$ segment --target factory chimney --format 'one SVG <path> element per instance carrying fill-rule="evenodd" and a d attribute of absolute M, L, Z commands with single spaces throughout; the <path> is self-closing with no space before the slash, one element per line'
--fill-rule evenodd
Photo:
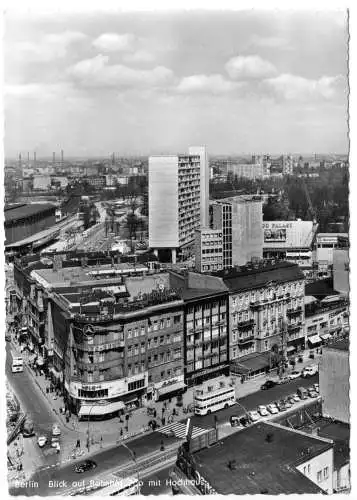
<path fill-rule="evenodd" d="M 63 168 L 64 158 L 64 152 L 62 148 L 61 153 L 61 165 Z"/>
<path fill-rule="evenodd" d="M 28 160 L 27 160 L 29 164 L 30 160 L 30 154 L 28 151 Z"/>
<path fill-rule="evenodd" d="M 36 152 L 34 152 L 34 166 L 36 166 Z"/>
<path fill-rule="evenodd" d="M 19 165 L 20 169 L 22 165 L 22 157 L 20 152 L 19 154 Z"/>
<path fill-rule="evenodd" d="M 55 164 L 55 152 L 53 152 L 53 164 Z"/>

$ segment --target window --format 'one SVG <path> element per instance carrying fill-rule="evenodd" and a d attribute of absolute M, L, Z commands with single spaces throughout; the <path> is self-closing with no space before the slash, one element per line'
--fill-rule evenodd
<path fill-rule="evenodd" d="M 181 316 L 179 315 L 175 315 L 174 318 L 174 324 L 177 324 L 181 322 Z"/>
<path fill-rule="evenodd" d="M 164 378 L 165 372 L 163 371 L 162 370 L 160 374 L 161 378 Z"/>
<path fill-rule="evenodd" d="M 164 361 L 164 359 L 165 353 L 160 353 L 160 361 Z"/>
<path fill-rule="evenodd" d="M 158 322 L 156 321 L 154 321 L 154 326 L 153 327 L 154 331 L 157 331 L 158 329 Z"/>
<path fill-rule="evenodd" d="M 132 347 L 130 344 L 127 348 L 128 356 L 132 356 Z"/>
<path fill-rule="evenodd" d="M 127 338 L 132 338 L 132 330 L 130 329 L 128 329 L 127 334 Z"/>
<path fill-rule="evenodd" d="M 142 360 L 140 367 L 140 371 L 142 372 L 145 371 L 145 364 Z"/>
<path fill-rule="evenodd" d="M 306 466 L 304 466 L 303 470 L 303 474 L 306 475 Z"/>
<path fill-rule="evenodd" d="M 141 353 L 145 353 L 145 343 L 141 343 Z"/>
<path fill-rule="evenodd" d="M 156 353 L 154 356 L 154 360 L 156 363 L 158 359 L 158 355 Z"/>
<path fill-rule="evenodd" d="M 140 388 L 144 387 L 145 383 L 145 380 L 143 379 L 133 382 L 130 382 L 128 385 L 128 391 L 131 391 L 136 390 Z"/>
<path fill-rule="evenodd" d="M 327 467 L 326 466 L 323 470 L 323 477 L 324 479 L 328 479 L 329 475 L 329 468 Z"/>
<path fill-rule="evenodd" d="M 139 346 L 140 345 L 136 344 L 134 350 L 134 354 L 137 355 L 139 354 Z"/>
<path fill-rule="evenodd" d="M 151 356 L 148 356 L 148 364 L 152 363 L 151 362 Z"/>
<path fill-rule="evenodd" d="M 310 474 L 311 470 L 311 466 L 312 465 L 308 464 L 308 474 Z"/>
<path fill-rule="evenodd" d="M 160 336 L 160 345 L 164 343 L 164 336 Z"/>
<path fill-rule="evenodd" d="M 161 319 L 160 322 L 160 329 L 164 329 L 165 325 L 164 324 L 164 319 Z"/>
<path fill-rule="evenodd" d="M 166 321 L 166 327 L 170 327 L 171 325 L 171 318 L 167 318 Z"/>
<path fill-rule="evenodd" d="M 143 326 L 141 326 L 141 335 L 145 335 L 145 327 Z"/>
<path fill-rule="evenodd" d="M 139 336 L 139 332 L 138 328 L 135 328 L 134 331 L 134 337 L 138 337 Z"/>
<path fill-rule="evenodd" d="M 130 364 L 128 364 L 128 374 L 131 375 L 131 373 L 132 365 Z"/>
<path fill-rule="evenodd" d="M 320 483 L 322 480 L 322 470 L 321 470 L 317 472 L 317 481 Z"/>

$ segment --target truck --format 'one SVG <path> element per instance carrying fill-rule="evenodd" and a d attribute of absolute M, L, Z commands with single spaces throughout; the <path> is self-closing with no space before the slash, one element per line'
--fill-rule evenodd
<path fill-rule="evenodd" d="M 318 365 L 310 365 L 312 366 L 305 367 L 301 375 L 304 378 L 308 378 L 313 376 L 318 373 Z"/>

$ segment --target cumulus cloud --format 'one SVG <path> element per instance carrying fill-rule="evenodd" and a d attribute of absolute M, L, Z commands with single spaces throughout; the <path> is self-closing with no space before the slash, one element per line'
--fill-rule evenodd
<path fill-rule="evenodd" d="M 92 42 L 93 46 L 98 49 L 104 52 L 119 52 L 131 50 L 135 41 L 135 36 L 131 34 L 103 33 L 105 34 L 102 34 Z"/>
<path fill-rule="evenodd" d="M 161 65 L 149 70 L 142 70 L 130 68 L 124 65 L 118 64 L 110 65 L 108 56 L 100 54 L 93 58 L 81 61 L 67 69 L 67 74 L 83 86 L 88 87 L 114 88 L 119 87 L 134 87 L 157 86 L 168 85 L 173 79 L 173 72 L 169 69 Z"/>
<path fill-rule="evenodd" d="M 39 99 L 56 98 L 60 96 L 66 96 L 75 91 L 69 82 L 49 83 L 35 83 L 21 84 L 9 84 L 4 86 L 4 91 L 5 97 L 22 98 L 34 98 Z"/>
<path fill-rule="evenodd" d="M 66 57 L 69 48 L 73 44 L 84 40 L 88 37 L 85 34 L 80 32 L 67 31 L 60 33 L 44 35 L 39 41 L 35 42 L 25 41 L 27 42 L 19 42 L 15 44 L 14 51 L 15 55 L 21 58 L 25 62 L 50 62 L 57 59 Z"/>
<path fill-rule="evenodd" d="M 343 88 L 345 84 L 345 79 L 341 76 L 334 76 L 332 77 L 324 76 L 317 80 L 309 79 L 299 76 L 286 73 L 273 78 L 266 79 L 263 83 L 263 86 L 273 92 L 279 97 L 281 97 L 287 100 L 307 100 L 313 98 L 321 98 L 329 100 L 339 96 L 343 94 Z"/>
<path fill-rule="evenodd" d="M 177 87 L 177 91 L 181 93 L 210 93 L 217 94 L 229 92 L 237 88 L 238 84 L 235 82 L 228 81 L 219 74 L 207 75 L 202 74 L 198 75 L 194 75 L 183 78 L 179 83 Z"/>
<path fill-rule="evenodd" d="M 248 80 L 255 79 L 261 79 L 270 77 L 275 75 L 277 71 L 274 65 L 268 61 L 267 61 L 256 55 L 252 55 L 250 56 L 239 56 L 232 58 L 226 63 L 225 67 L 227 72 L 232 79 Z"/>
<path fill-rule="evenodd" d="M 136 63 L 141 62 L 151 62 L 155 60 L 155 55 L 151 52 L 148 51 L 144 49 L 140 49 L 132 53 L 126 54 L 124 56 L 124 61 L 128 62 L 132 62 Z"/>

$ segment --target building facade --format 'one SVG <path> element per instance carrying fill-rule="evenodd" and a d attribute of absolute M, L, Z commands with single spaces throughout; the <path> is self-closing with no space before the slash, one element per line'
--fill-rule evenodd
<path fill-rule="evenodd" d="M 263 255 L 263 235 L 262 222 L 263 218 L 262 209 L 262 199 L 259 197 L 245 195 L 213 201 L 211 205 L 211 224 L 212 228 L 222 230 L 223 240 L 223 267 L 228 268 L 236 266 L 245 265 L 248 261 L 256 259 L 261 259 Z"/>
<path fill-rule="evenodd" d="M 190 148 L 188 155 L 164 156 L 150 156 L 149 161 L 149 175 L 148 179 L 149 187 L 149 245 L 157 254 L 161 249 L 171 250 L 171 259 L 175 264 L 178 250 L 184 255 L 193 251 L 195 229 L 208 225 L 208 218 L 209 180 L 207 154 L 204 147 L 200 148 Z"/>
<path fill-rule="evenodd" d="M 195 233 L 195 270 L 198 272 L 205 272 L 218 271 L 223 269 L 223 245 L 222 230 L 218 229 L 203 228 L 201 229 L 197 229 Z"/>
<path fill-rule="evenodd" d="M 55 213 L 56 209 L 55 205 L 47 204 L 15 204 L 17 205 L 5 207 L 5 236 L 6 240 L 5 245 L 8 245 L 24 239 L 32 235 L 55 225 Z"/>

